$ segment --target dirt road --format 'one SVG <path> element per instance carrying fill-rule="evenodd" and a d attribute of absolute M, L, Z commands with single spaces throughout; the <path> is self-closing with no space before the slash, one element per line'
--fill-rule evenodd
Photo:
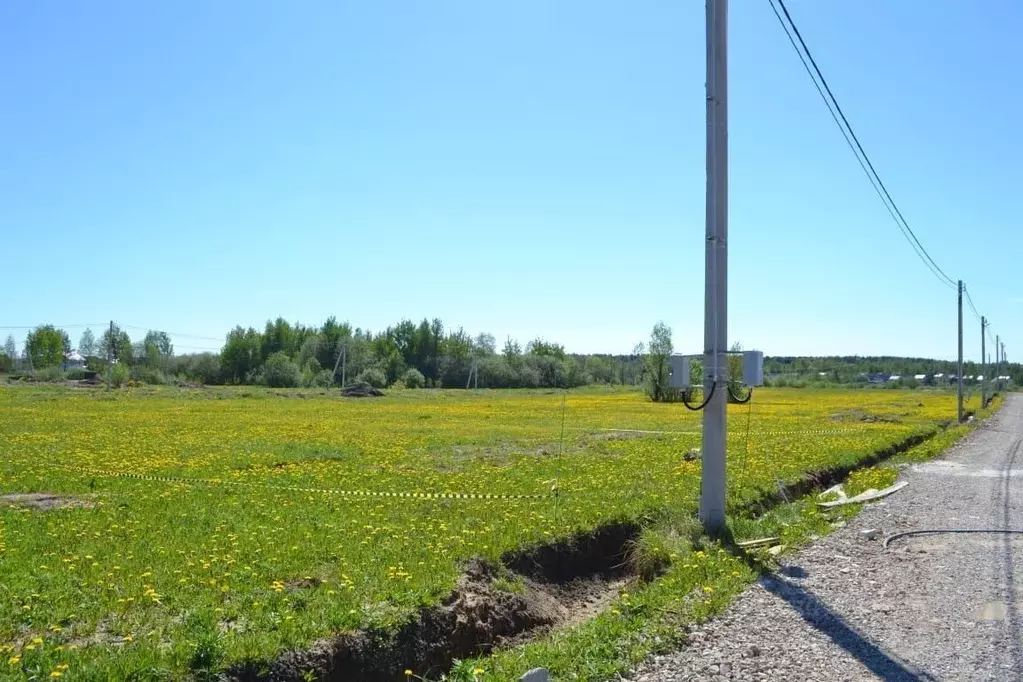
<path fill-rule="evenodd" d="M 881 538 L 898 532 L 935 528 L 1023 529 L 1023 396 L 1010 396 L 1001 411 L 943 458 L 907 469 L 902 476 L 910 485 L 882 502 L 872 504 L 842 529 L 787 560 L 780 575 L 766 578 L 746 591 L 729 610 L 691 635 L 689 647 L 649 662 L 631 677 L 642 682 L 696 680 L 899 680 L 1023 680 L 1023 535 L 991 534 L 925 534 L 896 539 L 884 550 Z M 871 541 L 860 532 L 879 528 L 882 536 Z"/>

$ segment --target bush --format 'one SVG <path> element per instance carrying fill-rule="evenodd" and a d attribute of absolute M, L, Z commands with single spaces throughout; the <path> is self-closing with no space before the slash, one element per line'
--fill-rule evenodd
<path fill-rule="evenodd" d="M 481 387 L 490 388 L 511 388 L 519 385 L 519 377 L 514 367 L 510 365 L 506 358 L 501 356 L 491 356 L 480 359 L 477 369 L 479 373 L 479 383 Z"/>
<path fill-rule="evenodd" d="M 132 379 L 146 384 L 157 385 L 163 385 L 168 383 L 166 376 L 161 370 L 154 368 L 135 366 L 130 373 Z"/>
<path fill-rule="evenodd" d="M 83 368 L 75 368 L 67 371 L 66 378 L 70 380 L 85 380 L 94 378 L 97 374 L 96 372 Z"/>
<path fill-rule="evenodd" d="M 120 363 L 115 363 L 110 373 L 111 377 L 111 382 L 114 387 L 121 387 L 128 383 L 130 379 L 130 371 L 127 365 Z"/>
<path fill-rule="evenodd" d="M 54 382 L 63 381 L 65 378 L 65 373 L 61 370 L 59 366 L 50 366 L 37 370 L 34 374 L 35 381 L 46 382 Z"/>
<path fill-rule="evenodd" d="M 263 368 L 263 380 L 267 386 L 277 388 L 298 386 L 301 380 L 301 373 L 297 364 L 291 360 L 285 352 L 279 350 L 268 357 Z"/>
<path fill-rule="evenodd" d="M 378 368 L 372 367 L 364 370 L 357 375 L 355 379 L 355 383 L 365 383 L 375 388 L 384 388 L 387 384 L 387 378 L 384 372 Z"/>
<path fill-rule="evenodd" d="M 332 374 L 330 370 L 320 370 L 315 372 L 309 371 L 303 372 L 302 384 L 306 387 L 312 388 L 316 387 L 321 388 L 325 388 L 331 385 Z"/>
<path fill-rule="evenodd" d="M 409 368 L 402 376 L 400 380 L 403 382 L 406 388 L 414 389 L 423 388 L 425 385 L 425 377 L 420 371 L 414 368 Z"/>

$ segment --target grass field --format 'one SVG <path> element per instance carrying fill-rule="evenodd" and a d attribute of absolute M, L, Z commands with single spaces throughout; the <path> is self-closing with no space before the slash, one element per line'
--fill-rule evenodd
<path fill-rule="evenodd" d="M 615 521 L 696 512 L 700 463 L 683 456 L 699 444 L 699 416 L 680 405 L 653 404 L 634 392 L 404 391 L 376 400 L 344 400 L 324 394 L 233 389 L 96 391 L 20 387 L 0 390 L 0 493 L 55 493 L 80 506 L 45 510 L 0 505 L 0 678 L 176 679 L 274 659 L 337 632 L 399 626 L 452 591 L 464 561 L 543 543 Z M 954 396 L 939 392 L 761 390 L 750 404 L 729 407 L 729 500 L 733 510 L 811 472 L 854 462 L 918 433 L 931 433 L 955 414 Z"/>

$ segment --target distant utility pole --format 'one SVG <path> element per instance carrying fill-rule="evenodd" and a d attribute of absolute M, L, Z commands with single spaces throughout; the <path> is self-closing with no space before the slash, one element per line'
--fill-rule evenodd
<path fill-rule="evenodd" d="M 963 312 L 962 308 L 963 298 L 963 283 L 960 279 L 958 282 L 958 359 L 957 388 L 958 422 L 961 423 L 964 417 L 963 400 Z"/>
<path fill-rule="evenodd" d="M 1003 376 L 1008 373 L 1008 369 L 1006 359 L 1005 348 L 1004 343 L 1001 343 L 1001 368 L 999 376 Z M 1002 382 L 1003 388 L 1005 390 L 1006 383 L 1004 379 Z"/>
<path fill-rule="evenodd" d="M 987 324 L 986 319 L 983 315 L 981 318 L 981 342 L 982 346 L 981 361 L 981 371 L 982 379 L 981 386 L 982 391 L 981 393 L 982 397 L 981 406 L 983 410 L 987 403 L 986 392 L 986 385 L 988 380 L 987 371 L 985 366 L 986 350 L 985 341 Z"/>
<path fill-rule="evenodd" d="M 114 332 L 114 323 L 111 319 L 110 325 L 108 345 L 108 360 L 107 383 L 107 387 L 109 391 L 112 386 L 113 356 L 113 350 L 115 341 Z"/>
<path fill-rule="evenodd" d="M 341 388 L 345 389 L 345 376 L 346 354 L 346 345 L 342 345 L 340 354 L 338 355 L 332 375 L 331 383 L 336 376 L 339 365 L 341 366 L 342 370 Z"/>
<path fill-rule="evenodd" d="M 996 334 L 995 349 L 995 363 L 994 367 L 996 376 L 996 390 L 1001 391 L 1001 358 L 1000 351 L 1001 347 L 1000 340 L 1000 336 Z"/>
<path fill-rule="evenodd" d="M 704 399 L 702 439 L 702 470 L 699 514 L 705 529 L 713 535 L 725 529 L 727 376 L 723 374 L 727 369 L 727 362 L 722 362 L 722 353 L 727 350 L 727 242 L 728 220 L 727 51 L 727 0 L 706 0 L 706 7 L 706 235 L 705 288 Z"/>

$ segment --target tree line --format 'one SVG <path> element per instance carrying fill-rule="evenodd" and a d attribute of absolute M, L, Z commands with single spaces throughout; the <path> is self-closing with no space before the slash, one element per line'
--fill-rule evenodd
<path fill-rule="evenodd" d="M 509 337 L 499 349 L 492 334 L 471 335 L 461 328 L 448 329 L 440 319 L 404 320 L 376 334 L 331 317 L 318 327 L 291 322 L 280 317 L 267 321 L 263 329 L 237 326 L 228 333 L 220 352 L 175 354 L 169 334 L 152 330 L 136 342 L 119 325 L 105 330 L 98 339 L 89 328 L 83 333 L 76 350 L 86 359 L 86 373 L 113 370 L 115 383 L 133 380 L 149 383 L 192 381 L 207 384 L 251 384 L 281 387 L 366 383 L 375 387 L 404 386 L 409 388 L 478 386 L 482 388 L 567 388 L 594 383 L 636 384 L 643 378 L 642 359 L 630 356 L 568 354 L 561 344 L 538 338 L 523 345 Z M 66 357 L 73 347 L 67 333 L 50 325 L 41 325 L 27 334 L 21 359 L 35 374 L 59 373 L 66 368 Z M 0 371 L 11 371 L 16 361 L 15 341 L 11 336 L 0 353 Z"/>
<path fill-rule="evenodd" d="M 83 332 L 75 349 L 86 359 L 85 374 L 109 371 L 116 384 L 132 380 L 148 383 L 254 384 L 281 387 L 367 383 L 374 386 L 517 388 L 568 388 L 592 383 L 642 385 L 654 401 L 678 401 L 682 396 L 671 388 L 668 359 L 673 352 L 672 329 L 660 321 L 653 328 L 648 343 L 637 344 L 630 355 L 568 354 L 562 345 L 538 337 L 524 345 L 509 337 L 499 349 L 493 334 L 470 335 L 461 328 L 447 328 L 440 319 L 404 320 L 376 334 L 331 317 L 318 327 L 290 322 L 280 317 L 267 321 L 262 330 L 238 326 L 229 332 L 219 352 L 176 354 L 169 334 L 152 329 L 135 341 L 117 324 L 103 330 L 98 339 L 90 328 Z M 897 357 L 774 357 L 765 358 L 766 385 L 798 387 L 869 384 L 871 377 L 900 375 L 900 382 L 884 382 L 888 387 L 915 386 L 914 375 L 955 374 L 956 362 Z M 43 324 L 28 333 L 20 356 L 12 335 L 0 350 L 0 372 L 29 371 L 41 379 L 67 377 L 67 356 L 74 347 L 66 331 Z M 1023 366 L 1011 362 L 1001 372 L 1023 385 Z M 964 375 L 995 374 L 993 368 L 982 369 L 978 362 L 964 362 Z M 735 355 L 729 360 L 731 377 L 739 376 L 742 362 Z M 702 369 L 697 361 L 692 368 L 694 385 L 701 382 Z M 81 372 L 72 369 L 72 379 Z M 738 343 L 731 350 L 742 350 Z"/>

